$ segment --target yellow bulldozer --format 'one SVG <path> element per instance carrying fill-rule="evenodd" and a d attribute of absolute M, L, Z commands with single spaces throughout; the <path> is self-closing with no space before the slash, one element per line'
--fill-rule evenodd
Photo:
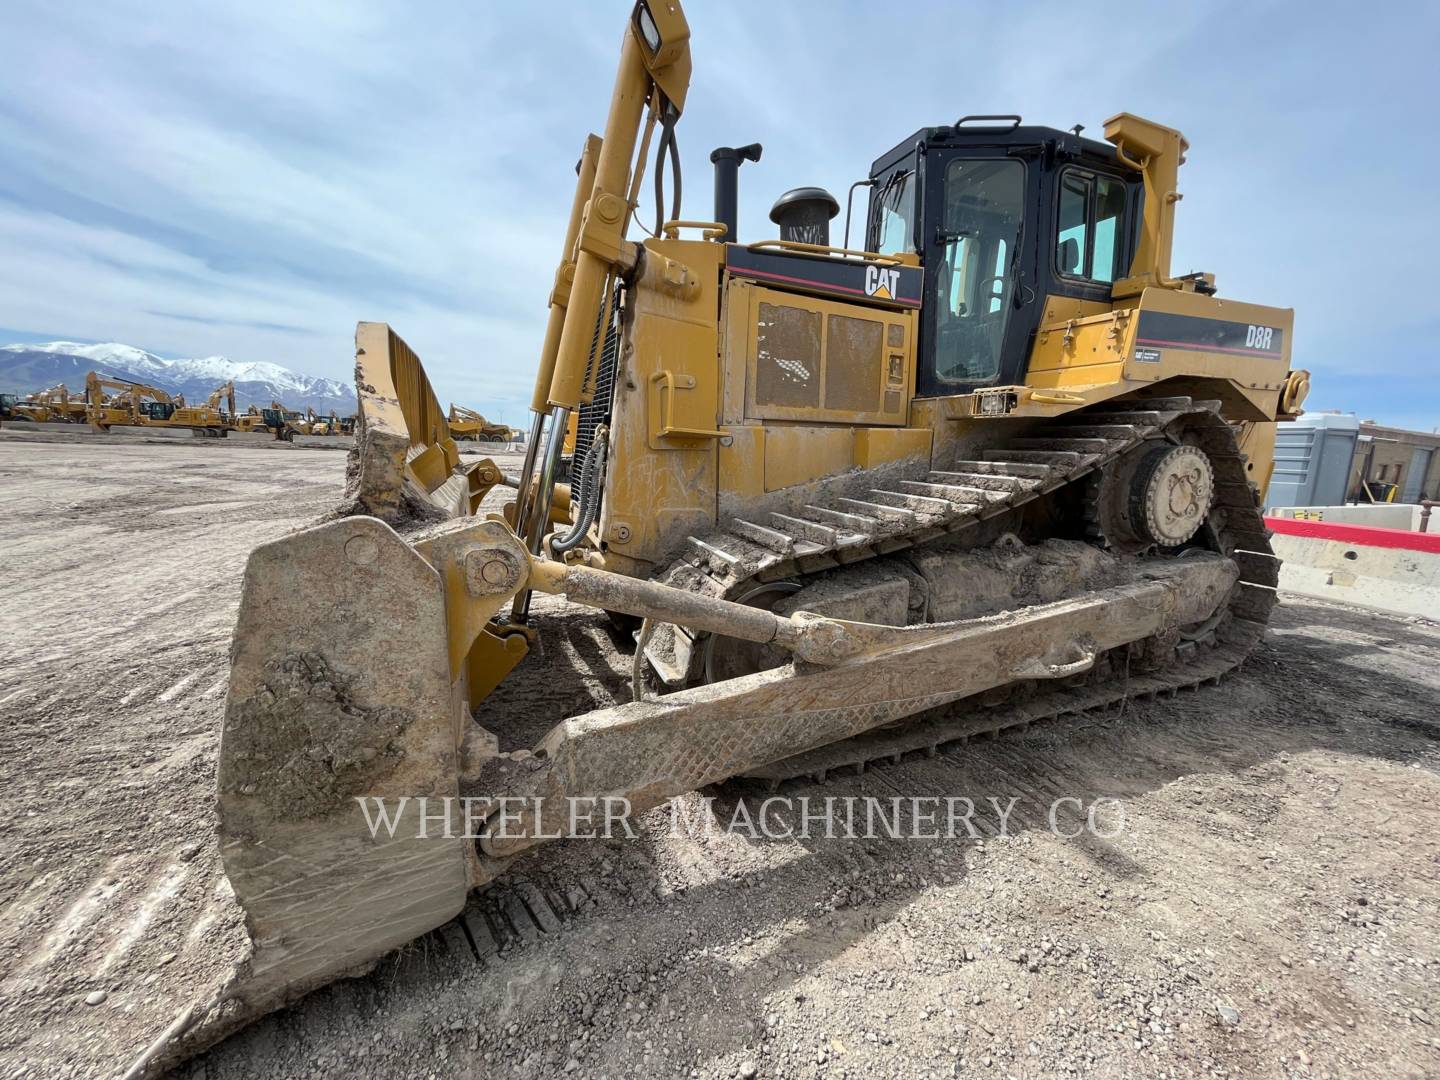
<path fill-rule="evenodd" d="M 260 408 L 253 404 L 243 413 L 233 416 L 230 427 L 235 431 L 245 433 L 252 433 L 267 430 L 269 426 Z"/>
<path fill-rule="evenodd" d="M 271 1009 L 454 918 L 467 897 L 541 842 L 589 832 L 699 787 L 742 775 L 775 782 L 888 759 L 964 737 L 1220 679 L 1261 641 L 1278 576 L 1259 505 L 1271 468 L 1276 420 L 1298 415 L 1309 377 L 1290 366 L 1293 311 L 1222 297 L 1212 274 L 1172 275 L 1169 259 L 1185 140 L 1178 131 L 1124 112 L 1104 122 L 1102 141 L 1004 116 L 969 116 L 917 130 L 878 156 L 861 182 L 869 202 L 856 246 L 828 235 L 839 201 L 815 187 L 786 192 L 771 211 L 778 237 L 739 237 L 736 190 L 740 163 L 760 161 L 759 145 L 716 149 L 713 221 L 684 220 L 659 181 L 679 168 L 676 136 L 691 74 L 690 29 L 676 0 L 640 0 L 630 13 L 604 132 L 585 139 L 548 311 L 522 468 L 508 477 L 491 462 L 465 463 L 419 359 L 386 324 L 360 323 L 356 336 L 358 420 L 344 514 L 254 549 L 244 575 L 218 770 L 219 829 L 225 872 L 245 913 L 253 950 L 231 996 Z M 567 717 L 559 705 L 548 735 L 524 747 L 473 712 L 504 680 L 521 680 L 546 620 L 529 615 L 535 591 L 608 612 L 634 630 L 633 701 Z M 641 240 L 628 238 L 652 157 L 656 212 Z M 556 481 L 573 425 L 571 484 Z"/>

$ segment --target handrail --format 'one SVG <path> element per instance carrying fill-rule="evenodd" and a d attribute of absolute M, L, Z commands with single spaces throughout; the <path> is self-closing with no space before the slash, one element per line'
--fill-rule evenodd
<path fill-rule="evenodd" d="M 662 227 L 662 235 L 667 239 L 678 239 L 680 229 L 701 229 L 706 240 L 718 240 L 725 236 L 728 228 L 724 223 L 705 221 L 674 220 L 665 223 Z"/>
<path fill-rule="evenodd" d="M 905 265 L 904 259 L 898 255 L 887 255 L 874 252 L 806 243 L 781 239 L 768 239 L 749 244 L 746 249 L 753 251 L 774 247 L 806 254 L 827 255 L 836 255 L 857 258 L 886 265 Z"/>

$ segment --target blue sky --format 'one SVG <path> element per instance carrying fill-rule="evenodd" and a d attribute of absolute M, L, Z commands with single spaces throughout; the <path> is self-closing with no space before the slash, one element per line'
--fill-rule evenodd
<path fill-rule="evenodd" d="M 440 394 L 522 420 L 581 141 L 602 125 L 628 5 L 621 0 L 563 5 L 174 2 L 75 4 L 6 0 L 0 119 L 0 339 L 122 341 L 168 356 L 224 355 L 348 379 L 357 319 L 388 320 L 424 359 Z M 1337 408 L 1428 431 L 1440 423 L 1436 367 L 1440 304 L 1428 273 L 1440 250 L 1435 123 L 1440 4 L 1204 3 L 1077 7 L 1073 4 L 803 3 L 691 0 L 695 77 L 678 134 L 685 170 L 685 217 L 710 217 L 710 148 L 760 140 L 765 158 L 741 172 L 742 236 L 774 235 L 765 211 L 782 190 L 816 182 L 842 196 L 875 157 L 917 128 L 968 113 L 1021 112 L 1028 122 L 1098 131 L 1105 117 L 1126 109 L 1183 129 L 1193 146 L 1182 174 L 1174 269 L 1215 271 L 1223 296 L 1296 308 L 1295 363 L 1315 371 L 1311 408 Z"/>

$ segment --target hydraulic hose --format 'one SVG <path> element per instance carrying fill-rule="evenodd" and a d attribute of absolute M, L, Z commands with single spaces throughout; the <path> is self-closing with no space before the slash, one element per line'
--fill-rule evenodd
<path fill-rule="evenodd" d="M 675 124 L 680 116 L 667 104 L 661 120 L 661 132 L 657 142 L 654 183 L 656 218 L 655 237 L 661 237 L 665 220 L 678 220 L 680 216 L 682 181 L 680 161 L 675 135 Z M 669 219 L 665 215 L 664 178 L 664 166 L 667 153 L 670 158 L 675 186 Z"/>
<path fill-rule="evenodd" d="M 571 529 L 562 536 L 552 537 L 550 544 L 552 554 L 561 555 L 576 547 L 582 542 L 595 519 L 600 500 L 608 440 L 608 427 L 602 424 L 596 430 L 581 470 L 579 487 L 580 503 L 578 515 Z"/>

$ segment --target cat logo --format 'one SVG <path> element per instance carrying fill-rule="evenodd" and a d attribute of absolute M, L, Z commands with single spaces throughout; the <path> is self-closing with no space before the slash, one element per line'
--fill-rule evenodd
<path fill-rule="evenodd" d="M 866 265 L 865 295 L 881 299 L 894 299 L 898 288 L 900 273 L 899 269 L 887 269 L 873 265 Z"/>

